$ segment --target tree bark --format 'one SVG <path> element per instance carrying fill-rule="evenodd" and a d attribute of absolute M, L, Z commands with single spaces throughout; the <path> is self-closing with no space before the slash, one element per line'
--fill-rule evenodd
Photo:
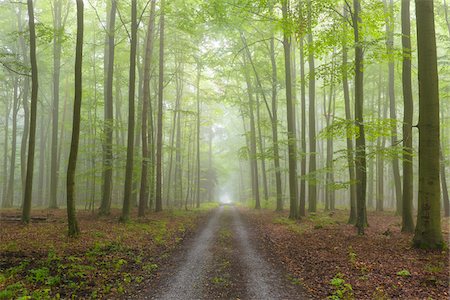
<path fill-rule="evenodd" d="M 311 25 L 312 21 L 312 7 L 311 0 L 308 0 L 308 44 L 310 48 L 308 57 L 309 71 L 309 153 L 309 163 L 308 186 L 308 202 L 309 200 L 308 211 L 311 212 L 316 212 L 317 208 L 317 202 L 316 169 L 316 123 L 315 116 L 316 118 L 315 105 L 315 73 L 313 43 L 312 29 Z"/>
<path fill-rule="evenodd" d="M 290 207 L 289 218 L 293 219 L 297 219 L 300 217 L 298 211 L 298 191 L 297 168 L 296 126 L 295 117 L 295 105 L 292 99 L 292 87 L 291 64 L 291 37 L 287 29 L 284 29 L 283 36 L 283 43 L 285 63 L 286 99 L 287 123 L 288 147 L 289 182 L 289 187 Z M 283 19 L 287 21 L 289 12 L 288 1 L 286 0 L 282 0 L 282 9 Z"/>
<path fill-rule="evenodd" d="M 137 0 L 131 0 L 131 29 L 130 52 L 129 90 L 128 96 L 129 104 L 128 127 L 127 144 L 127 153 L 124 188 L 124 196 L 121 220 L 123 222 L 128 221 L 130 212 L 133 179 L 134 157 L 134 143 L 135 121 L 135 97 L 136 75 L 137 26 Z"/>
<path fill-rule="evenodd" d="M 254 112 L 254 107 L 253 88 L 251 83 L 249 74 L 248 69 L 246 56 L 243 56 L 245 78 L 247 87 L 248 99 L 248 112 L 250 123 L 250 134 L 249 141 L 250 147 L 249 151 L 250 157 L 250 163 L 252 178 L 252 187 L 253 197 L 255 201 L 255 209 L 261 209 L 260 203 L 259 184 L 258 168 L 257 159 L 257 153 L 256 130 Z"/>
<path fill-rule="evenodd" d="M 200 132 L 201 126 L 200 128 L 201 123 L 200 122 L 201 112 L 200 108 L 201 104 L 200 95 L 200 91 L 201 69 L 201 65 L 198 58 L 197 63 L 197 69 L 196 92 L 197 114 L 196 126 L 197 134 L 196 145 L 197 151 L 196 164 L 197 162 L 196 190 L 196 207 L 199 208 L 200 206 L 200 192 L 201 172 L 201 165 L 200 156 L 201 158 L 200 149 Z"/>
<path fill-rule="evenodd" d="M 28 152 L 26 172 L 22 218 L 22 222 L 29 223 L 30 219 L 32 195 L 32 191 L 34 167 L 35 145 L 36 130 L 38 87 L 38 74 L 36 52 L 36 38 L 34 16 L 33 0 L 28 0 L 27 2 L 29 22 L 30 40 L 30 55 L 32 78 L 31 108 L 30 113 L 30 128 L 28 144 Z"/>
<path fill-rule="evenodd" d="M 300 37 L 300 44 L 299 48 L 300 54 L 300 74 L 301 96 L 301 151 L 302 153 L 300 161 L 300 170 L 301 168 L 300 177 L 301 175 L 300 184 L 300 189 L 299 193 L 300 201 L 299 212 L 300 216 L 306 216 L 306 182 L 305 178 L 307 165 L 306 164 L 306 129 L 306 88 L 305 73 L 304 50 L 304 41 L 303 37 Z"/>
<path fill-rule="evenodd" d="M 156 212 L 162 211 L 162 142 L 163 144 L 162 137 L 163 113 L 163 100 L 164 78 L 164 26 L 165 28 L 164 19 L 164 10 L 165 0 L 161 0 L 160 7 L 160 38 L 159 61 L 159 79 L 158 102 L 157 132 L 156 167 L 156 184 L 155 207 Z"/>
<path fill-rule="evenodd" d="M 446 176 L 445 167 L 445 159 L 444 159 L 442 147 L 441 146 L 440 153 L 440 158 L 441 164 L 440 177 L 442 189 L 442 196 L 444 208 L 444 216 L 449 218 L 450 214 L 450 202 Z"/>
<path fill-rule="evenodd" d="M 106 76 L 104 102 L 105 100 L 104 109 L 104 131 L 103 154 L 103 173 L 102 198 L 99 213 L 101 215 L 109 215 L 110 211 L 112 194 L 113 159 L 112 145 L 113 143 L 113 124 L 114 120 L 113 105 L 113 75 L 114 71 L 115 39 L 115 28 L 116 6 L 116 0 L 111 0 L 111 8 L 109 13 L 109 17 L 107 37 L 108 51 L 106 52 L 107 60 L 105 63 Z"/>
<path fill-rule="evenodd" d="M 82 74 L 83 40 L 83 32 L 84 28 L 83 13 L 84 6 L 82 0 L 77 0 L 77 33 L 76 48 L 75 71 L 75 92 L 73 116 L 72 136 L 67 173 L 67 204 L 68 226 L 68 233 L 70 237 L 78 235 L 79 231 L 78 224 L 76 219 L 75 186 L 75 174 L 77 161 L 79 142 L 80 128 L 81 112 L 82 90 Z"/>
<path fill-rule="evenodd" d="M 414 225 L 412 212 L 413 208 L 413 163 L 412 140 L 413 105 L 411 77 L 411 49 L 410 0 L 402 0 L 401 5 L 402 39 L 402 48 L 403 52 L 402 63 L 402 80 L 404 107 L 403 130 L 403 179 L 402 212 L 402 232 L 414 232 Z"/>
<path fill-rule="evenodd" d="M 395 96 L 395 80 L 394 57 L 394 13 L 393 0 L 389 0 L 388 4 L 386 0 L 383 0 L 385 8 L 386 20 L 386 45 L 388 60 L 388 86 L 390 119 L 395 122 L 391 129 L 391 146 L 394 147 L 398 144 L 397 135 L 396 123 L 397 119 L 396 115 Z M 396 214 L 401 216 L 402 210 L 402 194 L 401 179 L 400 175 L 398 155 L 394 154 L 392 161 L 393 172 L 396 202 Z"/>
<path fill-rule="evenodd" d="M 440 136 L 439 109 L 439 99 L 438 78 L 436 44 L 434 21 L 433 1 L 415 0 L 416 16 L 418 59 L 419 99 L 419 121 L 417 126 L 419 130 L 419 182 L 418 205 L 417 223 L 413 242 L 416 247 L 427 248 L 442 248 L 444 244 L 441 231 L 440 206 L 440 191 L 439 180 L 440 162 L 439 158 Z"/>
<path fill-rule="evenodd" d="M 145 211 L 149 195 L 148 176 L 148 164 L 150 160 L 150 153 L 148 147 L 148 137 L 150 133 L 148 131 L 148 115 L 154 113 L 149 110 L 151 100 L 150 97 L 150 81 L 151 61 L 153 54 L 153 47 L 155 20 L 155 14 L 156 0 L 152 0 L 147 30 L 146 48 L 144 60 L 143 96 L 142 105 L 142 129 L 141 133 L 142 143 L 142 153 L 143 157 L 142 161 L 139 205 L 138 216 L 141 217 L 145 215 Z"/>
<path fill-rule="evenodd" d="M 363 109 L 364 98 L 363 87 L 363 51 L 360 38 L 359 30 L 359 26 L 361 22 L 360 14 L 361 10 L 359 0 L 353 0 L 353 24 L 355 48 L 355 122 L 359 130 L 359 134 L 356 139 L 356 153 L 355 162 L 356 172 L 357 208 L 357 220 L 356 224 L 359 235 L 363 235 L 366 222 L 366 188 L 367 184 L 366 163 L 365 134 L 364 130 Z"/>

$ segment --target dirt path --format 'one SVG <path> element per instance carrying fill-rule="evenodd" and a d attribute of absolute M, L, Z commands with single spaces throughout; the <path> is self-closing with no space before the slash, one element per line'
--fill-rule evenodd
<path fill-rule="evenodd" d="M 146 299 L 272 299 L 302 299 L 304 295 L 299 285 L 292 284 L 278 264 L 269 262 L 266 258 L 263 245 L 261 245 L 258 238 L 241 217 L 237 207 L 221 207 L 212 214 L 206 226 L 193 238 L 184 242 L 179 252 L 175 253 L 170 264 L 162 273 L 155 289 L 147 291 L 149 296 L 142 297 Z"/>

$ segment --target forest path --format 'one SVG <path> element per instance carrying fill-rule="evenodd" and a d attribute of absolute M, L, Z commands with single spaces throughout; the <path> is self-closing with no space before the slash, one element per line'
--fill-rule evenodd
<path fill-rule="evenodd" d="M 243 219 L 238 209 L 233 206 L 226 206 L 218 209 L 212 214 L 206 225 L 192 238 L 183 243 L 180 250 L 175 253 L 170 264 L 162 272 L 161 281 L 156 284 L 156 290 L 148 291 L 147 299 L 237 299 L 300 299 L 305 297 L 300 286 L 292 284 L 278 263 L 270 262 L 264 254 L 265 250 L 257 235 Z"/>

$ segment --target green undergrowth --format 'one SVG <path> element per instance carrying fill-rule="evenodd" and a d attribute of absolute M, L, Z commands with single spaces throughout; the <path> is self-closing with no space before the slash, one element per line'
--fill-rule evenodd
<path fill-rule="evenodd" d="M 0 299 L 66 299 L 75 298 L 90 299 L 116 297 L 127 294 L 128 289 L 141 283 L 148 278 L 160 267 L 161 257 L 168 257 L 171 251 L 183 238 L 187 232 L 195 229 L 200 216 L 205 216 L 207 211 L 218 205 L 208 202 L 198 209 L 188 211 L 182 210 L 165 211 L 162 215 L 150 215 L 144 219 L 134 219 L 125 224 L 120 224 L 111 219 L 100 219 L 81 222 L 82 234 L 78 239 L 68 239 L 55 233 L 54 223 L 40 224 L 39 230 L 28 227 L 13 227 L 21 234 L 20 239 L 10 241 L 3 246 L 0 252 Z M 26 237 L 31 245 L 21 244 Z"/>
<path fill-rule="evenodd" d="M 288 230 L 298 234 L 302 234 L 310 230 L 314 229 L 318 229 L 325 228 L 339 224 L 345 223 L 345 217 L 338 214 L 327 212 L 321 212 L 319 213 L 311 213 L 307 216 L 302 218 L 299 220 L 290 219 L 284 216 L 278 216 L 274 218 L 272 222 L 275 224 L 286 226 Z"/>

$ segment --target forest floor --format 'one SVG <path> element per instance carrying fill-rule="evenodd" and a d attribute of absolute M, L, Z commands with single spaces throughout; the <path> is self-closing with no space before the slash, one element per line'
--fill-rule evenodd
<path fill-rule="evenodd" d="M 34 211 L 33 215 L 38 217 L 27 227 L 9 217 L 19 214 L 17 210 L 0 212 L 0 299 L 11 299 L 29 295 L 31 299 L 63 298 L 150 299 L 356 299 L 449 299 L 449 249 L 441 251 L 418 250 L 411 247 L 412 234 L 400 233 L 401 218 L 389 212 L 368 214 L 369 225 L 364 236 L 357 236 L 353 226 L 346 223 L 348 211 L 321 212 L 296 221 L 287 218 L 287 212 L 277 213 L 270 210 L 254 210 L 227 205 L 211 210 L 214 206 L 207 205 L 200 211 L 167 211 L 139 219 L 134 215 L 131 222 L 124 224 L 117 223 L 120 211 L 114 210 L 111 216 L 101 218 L 90 212 L 77 212 L 82 234 L 76 239 L 67 239 L 65 210 Z M 445 238 L 449 238 L 449 219 L 445 218 L 443 222 Z"/>
<path fill-rule="evenodd" d="M 291 221 L 286 213 L 277 213 L 266 210 L 258 211 L 247 209 L 242 212 L 244 220 L 259 233 L 259 237 L 266 249 L 266 253 L 270 253 L 275 261 L 280 259 L 287 273 L 304 287 L 309 296 L 316 299 L 332 298 L 330 299 L 449 299 L 449 249 L 429 251 L 412 248 L 412 234 L 401 233 L 401 218 L 390 212 L 368 212 L 368 220 L 370 227 L 366 228 L 366 236 L 357 236 L 353 225 L 347 225 L 348 211 L 324 212 L 313 214 L 299 221 Z M 443 218 L 443 235 L 448 241 L 449 233 L 449 218 Z"/>
<path fill-rule="evenodd" d="M 135 211 L 132 216 L 132 221 L 126 224 L 117 223 L 121 212 L 114 209 L 109 217 L 99 217 L 94 213 L 80 210 L 77 214 L 82 235 L 74 239 L 67 238 L 66 210 L 35 210 L 31 213 L 34 218 L 28 226 L 21 224 L 15 216 L 20 216 L 20 210 L 0 210 L 0 299 L 15 299 L 26 296 L 30 299 L 79 298 L 85 299 L 126 297 L 128 291 L 151 277 L 171 255 L 170 254 L 181 241 L 197 230 L 207 219 L 210 209 L 217 206 L 205 204 L 203 209 L 186 211 L 182 210 L 165 211 L 157 214 L 151 213 L 147 217 L 138 219 Z"/>

